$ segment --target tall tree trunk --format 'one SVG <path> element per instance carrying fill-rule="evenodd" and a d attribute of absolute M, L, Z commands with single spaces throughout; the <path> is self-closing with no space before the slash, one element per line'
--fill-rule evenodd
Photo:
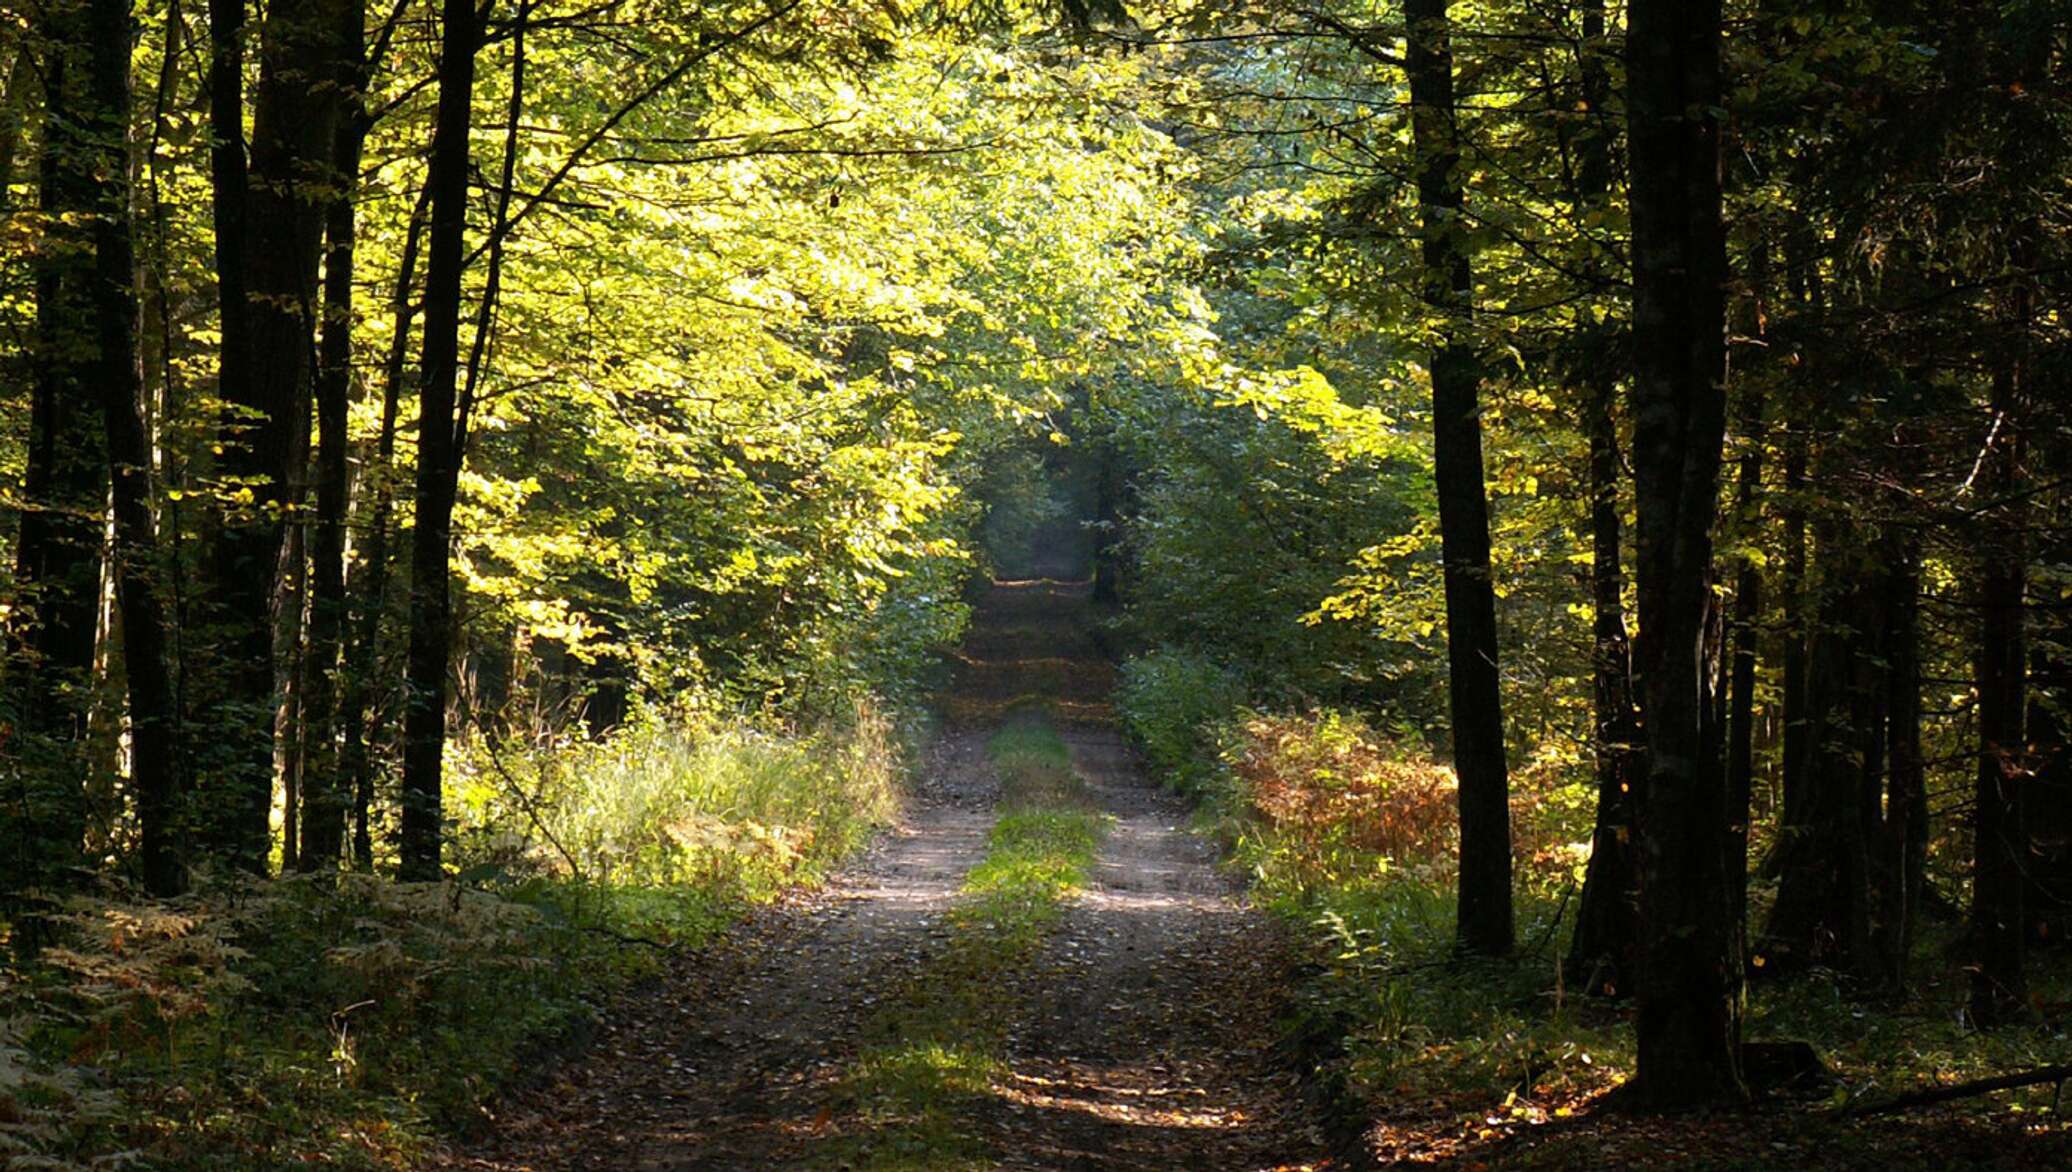
<path fill-rule="evenodd" d="M 1725 269 L 1717 111 L 1722 101 L 1719 0 L 1633 0 L 1627 38 L 1634 278 L 1633 385 L 1637 568 L 1646 771 L 1641 789 L 1639 862 L 1642 941 L 1634 1099 L 1643 1107 L 1670 1108 L 1746 1098 L 1739 1067 L 1741 958 L 1725 861 L 1729 811 L 1721 763 L 1706 755 L 1706 672 L 1703 654 L 1724 433 Z"/>
<path fill-rule="evenodd" d="M 1632 856 L 1632 783 L 1637 739 L 1630 648 L 1623 603 L 1622 520 L 1619 501 L 1620 465 L 1612 358 L 1606 339 L 1593 332 L 1580 346 L 1578 366 L 1583 381 L 1584 425 L 1589 451 L 1589 535 L 1591 552 L 1593 746 L 1597 795 L 1591 853 L 1579 899 L 1565 974 L 1591 994 L 1612 995 L 1626 992 L 1634 969 L 1636 913 Z M 1605 62 L 1605 24 L 1602 0 L 1584 0 L 1579 65 L 1585 113 L 1596 122 L 1577 141 L 1575 214 L 1579 224 L 1604 211 L 1611 181 L 1611 128 L 1607 123 L 1610 87 Z"/>
<path fill-rule="evenodd" d="M 317 377 L 318 451 L 316 473 L 316 513 L 311 542 L 311 602 L 308 641 L 309 672 L 304 695 L 305 726 L 304 816 L 300 863 L 303 870 L 328 870 L 338 866 L 343 846 L 346 807 L 342 787 L 342 756 L 337 741 L 340 708 L 338 684 L 347 604 L 344 558 L 345 517 L 348 503 L 348 418 L 352 381 L 353 289 L 356 227 L 355 186 L 368 125 L 364 94 L 368 73 L 364 42 L 364 0 L 342 3 L 340 83 L 345 110 L 336 121 L 332 158 L 332 200 L 327 213 L 321 349 Z"/>
<path fill-rule="evenodd" d="M 307 670 L 304 642 L 308 589 L 306 525 L 298 520 L 285 527 L 275 579 L 272 625 L 275 639 L 272 660 L 275 674 L 272 740 L 272 775 L 279 792 L 282 827 L 282 871 L 299 870 L 301 781 L 303 773 L 302 733 L 304 716 L 302 702 Z"/>
<path fill-rule="evenodd" d="M 1896 540 L 1885 580 L 1884 723 L 1887 783 L 1883 826 L 1876 869 L 1879 891 L 1873 942 L 1883 966 L 1882 979 L 1895 989 L 1903 983 L 1924 881 L 1928 807 L 1922 742 L 1921 665 L 1919 642 L 1920 551 L 1918 537 Z"/>
<path fill-rule="evenodd" d="M 1978 1025 L 1997 1024 L 2027 1015 L 2023 899 L 2028 845 L 2023 816 L 2025 775 L 2026 639 L 2024 610 L 2028 565 L 2025 504 L 2022 497 L 2024 445 L 2020 359 L 2004 359 L 1993 380 L 1981 493 L 1994 506 L 1992 524 L 1982 535 L 1978 593 L 1981 617 L 1976 666 L 1978 754 L 1973 812 L 1974 874 L 1970 918 L 1972 973 L 1969 1008 Z M 2015 320 L 2026 329 L 2026 298 L 2018 293 Z"/>
<path fill-rule="evenodd" d="M 99 212 L 94 222 L 97 359 L 95 378 L 100 390 L 106 445 L 111 462 L 115 580 L 121 623 L 131 742 L 131 784 L 136 795 L 142 875 L 146 889 L 161 896 L 177 892 L 185 883 L 185 848 L 178 816 L 180 759 L 176 710 L 168 665 L 164 611 L 154 582 L 155 543 L 149 497 L 150 447 L 141 412 L 142 387 L 136 341 L 139 313 L 134 283 L 135 263 L 129 209 L 126 137 L 129 116 L 131 20 L 128 0 L 90 0 L 88 27 L 91 109 L 86 131 L 101 154 Z"/>
<path fill-rule="evenodd" d="M 1819 609 L 1804 684 L 1807 775 L 1795 820 L 1781 828 L 1778 894 L 1756 954 L 1769 972 L 1787 972 L 1818 964 L 1872 978 L 1878 974 L 1871 948 L 1872 866 L 1865 803 L 1882 781 L 1882 751 L 1873 754 L 1865 733 L 1873 688 L 1864 674 L 1878 659 L 1883 568 L 1863 550 L 1868 535 L 1839 508 L 1829 507 L 1818 516 L 1813 549 L 1822 568 Z M 1821 481 L 1839 482 L 1839 455 L 1824 454 Z"/>
<path fill-rule="evenodd" d="M 1808 528 L 1806 504 L 1808 451 L 1807 427 L 1796 419 L 1788 427 L 1785 443 L 1783 518 L 1784 551 L 1780 593 L 1782 597 L 1781 714 L 1780 793 L 1778 803 L 1778 836 L 1762 869 L 1773 876 L 1784 867 L 1793 846 L 1790 836 L 1805 823 L 1810 771 L 1809 656 L 1810 625 L 1806 611 L 1808 588 Z"/>
<path fill-rule="evenodd" d="M 341 667 L 339 770 L 342 784 L 351 792 L 354 867 L 364 871 L 372 868 L 372 810 L 374 777 L 371 744 L 374 721 L 370 712 L 373 680 L 379 658 L 381 622 L 389 590 L 391 537 L 395 486 L 395 440 L 411 330 L 416 310 L 414 286 L 432 189 L 427 184 L 411 213 L 389 306 L 393 328 L 383 365 L 383 398 L 373 459 L 363 479 L 369 498 L 365 534 L 348 591 L 354 607 Z"/>
<path fill-rule="evenodd" d="M 1808 404 L 1818 392 L 1812 388 L 1794 385 L 1787 408 L 1781 507 L 1784 550 L 1779 587 L 1782 614 L 1781 651 L 1781 741 L 1778 806 L 1779 834 L 1761 868 L 1766 875 L 1776 876 L 1789 859 L 1792 829 L 1806 822 L 1812 747 L 1808 689 L 1809 653 L 1812 627 L 1807 610 L 1809 590 L 1807 473 L 1811 447 Z M 1815 233 L 1791 233 L 1786 239 L 1787 281 L 1796 306 L 1801 313 L 1818 314 L 1825 306 Z"/>
<path fill-rule="evenodd" d="M 442 767 L 452 628 L 450 565 L 451 517 L 458 485 L 460 442 L 455 414 L 471 106 L 480 29 L 471 0 L 443 0 L 438 107 L 427 184 L 432 194 L 419 399 L 420 414 L 412 555 L 408 681 L 401 806 L 400 873 L 405 880 L 430 881 L 440 876 Z"/>
<path fill-rule="evenodd" d="M 201 704 L 211 719 L 210 744 L 224 756 L 208 771 L 212 781 L 196 812 L 206 845 L 237 865 L 256 870 L 265 867 L 271 782 L 272 632 L 266 622 L 279 543 L 278 496 L 289 422 L 279 408 L 258 398 L 253 376 L 252 301 L 250 285 L 250 178 L 244 128 L 245 0 L 209 0 L 211 168 L 215 263 L 220 315 L 217 393 L 224 406 L 216 474 L 226 493 L 249 492 L 247 503 L 225 505 L 209 553 L 205 605 L 217 650 Z"/>
<path fill-rule="evenodd" d="M 1452 740 L 1460 809 L 1458 943 L 1466 951 L 1487 955 L 1506 955 L 1513 945 L 1508 779 L 1500 695 L 1498 649 L 1480 420 L 1478 363 L 1466 338 L 1472 306 L 1472 276 L 1461 186 L 1449 15 L 1446 0 L 1406 0 L 1407 64 L 1421 222 L 1424 300 L 1443 318 L 1429 365 L 1433 399 L 1434 470 L 1439 508 L 1446 611 Z"/>
<path fill-rule="evenodd" d="M 35 266 L 35 343 L 31 366 L 31 407 L 16 552 L 16 635 L 9 681 L 25 742 L 12 748 L 24 766 L 13 771 L 13 811 L 7 887 L 68 883 L 81 857 L 87 817 L 84 734 L 97 631 L 106 457 L 97 404 L 96 274 L 90 225 L 104 198 L 88 65 L 91 30 L 84 0 L 55 0 L 43 17 L 48 36 L 43 70 L 45 103 L 38 195 L 47 228 Z"/>
<path fill-rule="evenodd" d="M 1727 869 L 1735 907 L 1734 917 L 1745 937 L 1748 869 L 1747 855 L 1754 783 L 1754 705 L 1763 581 L 1757 557 L 1750 551 L 1738 559 L 1732 618 L 1727 633 L 1730 643 L 1727 686 L 1726 767 L 1730 823 Z M 1744 378 L 1738 432 L 1741 446 L 1734 512 L 1739 541 L 1745 546 L 1753 544 L 1760 522 L 1758 503 L 1763 473 L 1765 396 L 1759 381 Z M 1769 278 L 1768 243 L 1759 241 L 1752 247 L 1746 282 L 1747 337 L 1759 348 L 1766 326 L 1764 303 Z M 1753 357 L 1739 366 L 1754 368 Z"/>
<path fill-rule="evenodd" d="M 316 278 L 336 110 L 337 0 L 289 0 L 269 6 L 261 31 L 260 68 L 254 103 L 247 180 L 241 208 L 244 348 L 242 377 L 224 387 L 223 474 L 250 495 L 250 505 L 231 510 L 218 533 L 213 589 L 225 650 L 223 716 L 249 718 L 220 732 L 227 759 L 221 772 L 235 790 L 215 816 L 226 819 L 219 839 L 235 861 L 251 869 L 264 868 L 275 761 L 273 726 L 285 676 L 274 665 L 276 629 L 262 617 L 291 609 L 278 595 L 285 516 L 300 509 L 304 489 Z"/>

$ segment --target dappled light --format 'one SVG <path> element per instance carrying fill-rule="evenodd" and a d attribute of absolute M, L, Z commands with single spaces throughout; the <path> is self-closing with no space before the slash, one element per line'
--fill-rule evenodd
<path fill-rule="evenodd" d="M 1243 1172 L 1439 1168 L 2072 1168 L 2072 141 L 2072 2 L 2003 0 L 0 0 L 0 1170 L 219 1172 Z"/>

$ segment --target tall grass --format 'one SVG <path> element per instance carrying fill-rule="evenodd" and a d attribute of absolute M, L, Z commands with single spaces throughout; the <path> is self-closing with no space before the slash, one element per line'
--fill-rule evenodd
<path fill-rule="evenodd" d="M 554 1040 L 579 1033 L 614 989 L 657 968 L 661 945 L 696 944 L 789 885 L 816 880 L 895 813 L 903 754 L 888 720 L 866 712 L 849 727 L 794 731 L 709 715 L 632 727 L 596 743 L 553 743 L 519 752 L 478 742 L 457 746 L 446 807 L 455 818 L 455 878 L 436 884 L 397 884 L 376 876 L 208 877 L 188 896 L 155 902 L 115 891 L 69 899 L 57 918 L 65 935 L 34 964 L 0 972 L 0 1166 L 88 1168 L 124 1161 L 164 1169 L 391 1168 L 418 1166 L 447 1133 L 484 1119 L 480 1108 Z"/>
<path fill-rule="evenodd" d="M 505 864 L 605 885 L 695 885 L 730 876 L 750 895 L 844 854 L 896 813 L 901 752 L 889 720 L 867 710 L 846 728 L 817 731 L 785 730 L 700 714 L 631 727 L 597 743 L 561 743 L 518 754 L 474 740 L 464 751 L 455 771 L 458 852 L 475 863 Z"/>

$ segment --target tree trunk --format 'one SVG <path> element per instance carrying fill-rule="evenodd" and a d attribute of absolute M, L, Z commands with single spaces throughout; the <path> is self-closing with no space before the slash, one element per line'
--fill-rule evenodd
<path fill-rule="evenodd" d="M 155 543 L 149 497 L 150 447 L 140 410 L 141 382 L 136 343 L 139 313 L 134 284 L 135 262 L 129 211 L 125 135 L 129 118 L 131 20 L 128 0 L 91 0 L 88 24 L 91 107 L 87 133 L 102 151 L 100 213 L 95 220 L 95 313 L 98 347 L 96 371 L 111 469 L 116 597 L 121 619 L 131 742 L 131 784 L 136 795 L 142 876 L 146 889 L 161 896 L 175 893 L 185 885 L 185 849 L 178 815 L 180 758 L 176 710 L 168 665 L 164 611 L 154 582 Z"/>
<path fill-rule="evenodd" d="M 383 366 L 383 399 L 374 455 L 364 479 L 370 497 L 366 534 L 348 592 L 355 608 L 344 648 L 339 701 L 341 732 L 339 755 L 341 784 L 351 790 L 354 867 L 362 871 L 372 869 L 373 721 L 370 699 L 379 653 L 381 620 L 388 594 L 395 477 L 394 450 L 410 334 L 416 308 L 413 289 L 431 194 L 427 185 L 412 212 L 389 305 L 393 328 Z"/>
<path fill-rule="evenodd" d="M 271 741 L 273 750 L 272 774 L 280 795 L 282 823 L 282 871 L 299 870 L 297 857 L 300 841 L 300 786 L 303 769 L 301 733 L 303 725 L 302 697 L 306 671 L 304 634 L 307 606 L 306 528 L 298 522 L 286 526 L 277 573 L 272 625 L 274 632 L 275 703 Z"/>
<path fill-rule="evenodd" d="M 364 94 L 368 71 L 364 45 L 364 0 L 349 0 L 341 6 L 341 87 L 345 110 L 336 120 L 332 158 L 333 193 L 327 214 L 321 349 L 317 377 L 318 453 L 316 464 L 316 516 L 311 542 L 311 600 L 307 654 L 311 667 L 304 690 L 305 730 L 304 813 L 300 863 L 303 870 L 330 870 L 338 865 L 343 847 L 345 818 L 340 749 L 337 743 L 340 712 L 338 674 L 341 666 L 346 609 L 344 543 L 348 490 L 348 416 L 352 382 L 353 288 L 356 232 L 355 185 L 368 125 Z"/>
<path fill-rule="evenodd" d="M 451 517 L 458 485 L 460 441 L 456 431 L 456 387 L 466 207 L 469 124 L 480 30 L 471 0 L 443 0 L 438 103 L 432 156 L 427 181 L 432 196 L 419 401 L 420 418 L 412 554 L 408 678 L 400 842 L 400 874 L 405 880 L 426 881 L 440 877 L 442 760 L 445 735 L 448 661 L 452 642 L 450 580 Z"/>
<path fill-rule="evenodd" d="M 250 230 L 251 188 L 244 130 L 244 0 L 209 0 L 211 176 L 219 314 L 218 397 L 224 404 L 215 474 L 226 496 L 209 551 L 204 606 L 215 651 L 198 704 L 211 723 L 208 742 L 218 756 L 206 774 L 211 780 L 195 811 L 206 846 L 234 864 L 252 871 L 265 868 L 272 772 L 273 633 L 267 621 L 280 542 L 279 493 L 290 423 L 281 407 L 258 398 L 254 369 Z"/>
<path fill-rule="evenodd" d="M 1499 685 L 1498 650 L 1480 421 L 1478 363 L 1465 337 L 1472 308 L 1472 276 L 1460 178 L 1447 0 L 1406 0 L 1407 65 L 1421 222 L 1424 300 L 1443 318 L 1430 362 L 1434 418 L 1434 470 L 1439 508 L 1446 611 L 1452 740 L 1460 809 L 1460 869 L 1457 941 L 1463 950 L 1484 955 L 1506 955 L 1513 945 L 1508 778 Z"/>
<path fill-rule="evenodd" d="M 1633 770 L 1638 730 L 1635 719 L 1631 656 L 1623 604 L 1622 521 L 1619 500 L 1620 465 L 1612 359 L 1604 339 L 1593 334 L 1579 346 L 1578 364 L 1584 384 L 1584 426 L 1589 448 L 1589 529 L 1591 550 L 1593 746 L 1597 795 L 1592 845 L 1565 967 L 1566 976 L 1592 995 L 1615 995 L 1627 991 L 1635 968 L 1636 915 L 1632 853 Z M 1582 7 L 1583 44 L 1578 49 L 1584 111 L 1599 122 L 1575 143 L 1578 156 L 1575 208 L 1578 223 L 1604 211 L 1611 180 L 1610 126 L 1605 125 L 1610 86 L 1604 59 L 1605 24 L 1601 0 L 1587 0 Z"/>
<path fill-rule="evenodd" d="M 2026 508 L 2021 498 L 2023 443 L 2019 359 L 2006 359 L 1994 376 L 1981 491 L 1985 501 L 1997 502 L 1995 522 L 1982 532 L 1978 595 L 1981 617 L 1976 669 L 1978 749 L 1973 815 L 1974 873 L 1970 920 L 1972 973 L 1969 1008 L 1977 1025 L 1990 1026 L 2028 1015 L 2024 936 L 2024 867 L 2029 848 L 2023 819 L 2025 762 L 2026 650 L 2024 608 L 2027 574 Z M 2025 324 L 2024 306 L 2014 316 Z"/>
<path fill-rule="evenodd" d="M 219 734 L 227 760 L 220 771 L 233 790 L 212 816 L 223 821 L 218 840 L 236 862 L 254 870 L 265 866 L 274 759 L 272 722 L 281 694 L 273 656 L 276 631 L 262 619 L 283 605 L 277 594 L 285 517 L 300 507 L 307 453 L 309 359 L 312 350 L 316 277 L 337 99 L 335 0 L 290 0 L 270 6 L 261 30 L 260 69 L 254 102 L 248 172 L 237 219 L 243 266 L 242 371 L 222 388 L 226 403 L 220 471 L 231 485 L 250 493 L 250 504 L 229 510 L 218 533 L 213 588 L 224 653 L 220 715 L 229 723 Z M 232 332 L 224 331 L 224 350 L 232 351 Z M 238 0 L 214 0 L 233 8 Z"/>
<path fill-rule="evenodd" d="M 1719 0 L 1633 0 L 1628 21 L 1629 134 L 1635 291 L 1633 332 L 1637 567 L 1646 772 L 1641 790 L 1639 867 L 1642 938 L 1634 1102 L 1655 1109 L 1746 1099 L 1739 1067 L 1741 958 L 1725 861 L 1729 818 L 1725 780 L 1717 758 L 1707 758 L 1705 639 L 1724 429 L 1725 271 L 1717 111 L 1722 100 Z"/>
<path fill-rule="evenodd" d="M 45 113 L 38 191 L 47 236 L 35 263 L 35 345 L 31 365 L 31 403 L 15 570 L 16 633 L 9 679 L 24 740 L 10 749 L 23 760 L 10 781 L 15 812 L 6 888 L 69 883 L 80 861 L 87 821 L 83 740 L 97 629 L 106 456 L 97 403 L 96 272 L 89 224 L 104 208 L 88 57 L 92 35 L 84 0 L 57 0 L 43 16 L 49 39 L 44 61 Z"/>
<path fill-rule="evenodd" d="M 1835 507 L 1820 515 L 1814 548 L 1823 569 L 1820 609 L 1805 680 L 1807 775 L 1796 821 L 1781 828 L 1779 893 L 1755 954 L 1766 970 L 1777 974 L 1819 964 L 1870 978 L 1879 970 L 1871 954 L 1871 823 L 1864 804 L 1879 793 L 1880 778 L 1868 777 L 1883 755 L 1870 753 L 1866 733 L 1871 687 L 1863 675 L 1877 660 L 1881 622 L 1876 612 L 1882 600 L 1881 568 L 1862 551 L 1867 535 Z M 1823 481 L 1840 479 L 1832 470 L 1823 469 Z"/>
<path fill-rule="evenodd" d="M 1877 840 L 1879 897 L 1874 912 L 1874 946 L 1883 966 L 1882 979 L 1893 988 L 1902 987 L 1924 880 L 1928 814 L 1925 767 L 1921 739 L 1922 714 L 1919 639 L 1920 550 L 1918 538 L 1911 536 L 1896 542 L 1885 580 L 1884 723 L 1887 784 L 1882 836 Z"/>
<path fill-rule="evenodd" d="M 1730 823 L 1727 868 L 1734 904 L 1734 918 L 1745 938 L 1748 871 L 1748 846 L 1754 782 L 1754 695 L 1757 672 L 1763 581 L 1757 558 L 1747 553 L 1738 560 L 1732 616 L 1727 632 L 1730 645 L 1727 668 L 1726 767 Z M 1754 543 L 1760 523 L 1758 504 L 1764 465 L 1764 394 L 1759 380 L 1744 379 L 1738 432 L 1741 445 L 1734 512 L 1739 541 L 1746 547 Z M 1767 243 L 1758 242 L 1752 247 L 1746 282 L 1747 335 L 1759 348 L 1765 329 L 1764 299 L 1769 278 Z M 1739 365 L 1754 367 L 1753 346 L 1750 360 Z"/>
<path fill-rule="evenodd" d="M 1783 630 L 1781 718 L 1783 722 L 1777 839 L 1763 868 L 1767 874 L 1777 875 L 1790 855 L 1792 829 L 1805 823 L 1810 769 L 1810 738 L 1808 681 L 1810 625 L 1806 613 L 1808 586 L 1808 529 L 1806 504 L 1808 449 L 1807 427 L 1795 420 L 1788 429 L 1785 445 L 1783 531 L 1784 551 L 1781 587 Z"/>

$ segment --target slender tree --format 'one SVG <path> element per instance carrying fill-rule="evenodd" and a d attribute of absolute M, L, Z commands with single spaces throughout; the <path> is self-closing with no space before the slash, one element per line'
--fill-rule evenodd
<path fill-rule="evenodd" d="M 1473 306 L 1473 278 L 1464 211 L 1448 6 L 1445 0 L 1406 0 L 1406 70 L 1410 89 L 1423 267 L 1423 297 L 1439 320 L 1429 366 L 1433 405 L 1434 469 L 1439 508 L 1447 630 L 1449 696 L 1460 815 L 1459 944 L 1467 951 L 1489 955 L 1508 954 L 1513 944 L 1509 799 L 1479 398 L 1481 373 L 1468 333 Z"/>
<path fill-rule="evenodd" d="M 2023 818 L 2026 765 L 2024 754 L 2028 655 L 2024 606 L 2028 573 L 2027 506 L 2023 493 L 2024 435 L 2022 341 L 2009 345 L 1994 372 L 1981 467 L 1981 492 L 1992 505 L 1997 521 L 1982 541 L 1977 592 L 1980 620 L 1976 654 L 1977 724 L 1978 745 L 1972 818 L 1974 869 L 1970 915 L 1972 974 L 1969 1004 L 1973 1019 L 1983 1025 L 1998 1024 L 2028 1014 L 2024 937 L 2024 868 L 2029 852 Z M 2029 305 L 2026 290 L 2012 294 L 2010 316 L 2024 332 Z"/>
<path fill-rule="evenodd" d="M 326 213 L 321 346 L 316 374 L 318 448 L 315 471 L 316 507 L 311 543 L 308 656 L 311 667 L 303 699 L 305 745 L 304 806 L 299 862 L 303 870 L 329 870 L 340 862 L 345 836 L 346 805 L 338 737 L 340 702 L 339 680 L 347 607 L 344 539 L 348 492 L 348 415 L 352 384 L 356 223 L 355 188 L 364 145 L 371 123 L 364 95 L 369 71 L 364 35 L 365 0 L 347 0 L 339 6 L 337 83 L 343 108 L 335 120 L 330 172 L 331 200 Z"/>
<path fill-rule="evenodd" d="M 95 358 L 93 376 L 99 390 L 112 479 L 114 584 L 120 621 L 129 717 L 131 781 L 136 794 L 141 872 L 148 891 L 170 895 L 185 885 L 186 848 L 179 810 L 181 748 L 169 665 L 165 614 L 154 572 L 157 556 L 150 502 L 151 449 L 141 413 L 142 382 L 137 345 L 139 318 L 129 194 L 127 134 L 131 101 L 129 52 L 133 25 L 128 0 L 90 0 L 85 28 L 90 81 L 83 129 L 95 152 L 96 214 L 93 222 Z"/>
<path fill-rule="evenodd" d="M 432 198 L 428 236 L 422 355 L 419 376 L 419 426 L 410 597 L 408 688 L 404 741 L 400 874 L 409 880 L 433 880 L 440 875 L 442 770 L 453 612 L 450 585 L 451 523 L 460 469 L 461 438 L 455 426 L 467 194 L 470 114 L 481 31 L 479 15 L 470 0 L 444 0 L 435 130 L 427 184 Z"/>
<path fill-rule="evenodd" d="M 1568 977 L 1593 993 L 1617 994 L 1628 987 L 1636 938 L 1632 854 L 1632 814 L 1636 726 L 1629 636 L 1626 628 L 1620 486 L 1623 476 L 1617 430 L 1613 353 L 1603 331 L 1591 331 L 1578 352 L 1589 472 L 1588 524 L 1591 560 L 1593 745 L 1597 796 L 1592 845 L 1565 967 Z M 1588 120 L 1576 141 L 1575 213 L 1579 222 L 1605 218 L 1610 193 L 1612 153 L 1604 11 L 1601 0 L 1587 0 L 1582 7 L 1582 40 L 1578 47 L 1583 112 Z"/>
<path fill-rule="evenodd" d="M 96 392 L 95 270 L 91 224 L 102 208 L 88 56 L 90 15 L 83 0 L 56 0 L 44 14 L 45 44 L 42 63 L 44 110 L 37 190 L 47 233 L 35 259 L 35 328 L 30 381 L 30 412 L 14 573 L 26 614 L 14 619 L 8 680 L 29 766 L 12 779 L 19 837 L 7 886 L 66 882 L 80 860 L 87 819 L 84 737 L 95 650 L 105 461 Z"/>

